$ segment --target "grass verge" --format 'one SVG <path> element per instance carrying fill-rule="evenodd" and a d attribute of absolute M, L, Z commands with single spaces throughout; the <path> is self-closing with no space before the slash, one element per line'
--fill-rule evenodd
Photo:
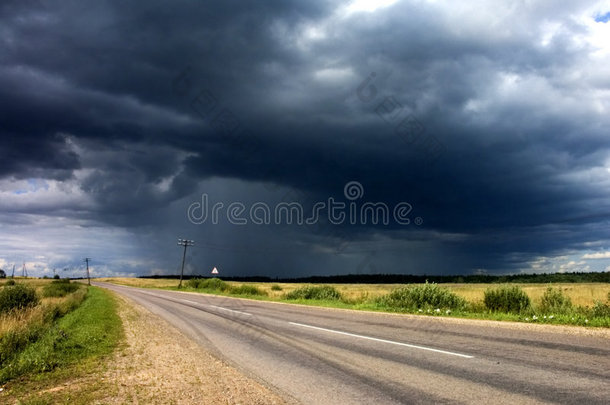
<path fill-rule="evenodd" d="M 10 380 L 5 387 L 5 391 L 0 395 L 0 402 L 3 402 L 2 395 L 24 404 L 53 403 L 74 403 L 77 397 L 77 403 L 88 403 L 96 389 L 95 386 L 76 387 L 80 394 L 74 397 L 74 390 L 59 392 L 45 389 L 88 374 L 100 367 L 99 359 L 111 353 L 122 338 L 122 322 L 117 313 L 116 302 L 110 292 L 96 287 L 89 287 L 86 298 L 80 306 L 57 321 L 35 342 L 28 345 L 4 365 L 0 371 L 0 380 L 5 381 Z"/>
<path fill-rule="evenodd" d="M 72 293 L 63 297 L 44 298 L 40 304 L 19 308 L 0 314 L 0 384 L 10 377 L 3 377 L 14 358 L 29 345 L 39 340 L 54 323 L 57 319 L 78 307 L 83 301 L 88 291 L 82 285 Z M 33 286 L 25 286 L 36 294 Z M 20 284 L 8 288 L 17 288 Z"/>

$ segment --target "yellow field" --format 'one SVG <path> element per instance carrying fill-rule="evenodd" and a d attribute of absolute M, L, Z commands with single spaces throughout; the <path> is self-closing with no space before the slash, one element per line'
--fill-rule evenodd
<path fill-rule="evenodd" d="M 551 285 L 556 288 L 561 288 L 562 292 L 571 299 L 574 305 L 590 307 L 597 301 L 605 302 L 610 291 L 610 283 L 565 283 L 547 284 L 518 283 L 510 285 L 517 285 L 523 288 L 535 305 L 539 303 L 542 296 L 547 287 Z M 395 289 L 405 285 L 393 284 L 328 284 L 339 290 L 347 299 L 374 298 L 388 293 Z M 447 283 L 440 286 L 448 288 L 471 302 L 482 301 L 485 289 L 496 287 L 500 284 L 453 284 Z M 153 288 L 176 287 L 179 280 L 170 279 L 111 278 L 113 279 L 100 279 L 100 281 L 107 281 L 129 286 Z M 271 298 L 278 298 L 286 293 L 307 284 L 299 283 L 276 283 L 270 282 L 254 283 L 229 282 L 234 285 L 248 284 L 254 285 L 267 292 Z M 271 285 L 278 285 L 282 288 L 281 292 L 271 290 Z"/>

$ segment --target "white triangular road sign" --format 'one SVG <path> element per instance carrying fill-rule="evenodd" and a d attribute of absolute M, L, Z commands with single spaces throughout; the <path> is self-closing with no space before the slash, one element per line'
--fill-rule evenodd
<path fill-rule="evenodd" d="M 211 273 L 213 274 L 217 274 L 219 273 L 216 267 L 214 267 Z"/>

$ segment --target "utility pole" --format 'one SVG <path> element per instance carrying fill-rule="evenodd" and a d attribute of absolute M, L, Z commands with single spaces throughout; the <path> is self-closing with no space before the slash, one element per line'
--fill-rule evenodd
<path fill-rule="evenodd" d="M 180 279 L 179 286 L 177 287 L 181 288 L 183 278 L 184 266 L 185 262 L 186 252 L 188 246 L 194 246 L 195 240 L 178 239 L 178 245 L 184 247 L 182 262 Z"/>
<path fill-rule="evenodd" d="M 23 266 L 23 277 L 26 278 L 27 278 L 27 274 L 26 265 L 24 261 Z"/>
<path fill-rule="evenodd" d="M 15 270 L 15 264 L 13 264 L 12 274 L 11 278 L 14 278 Z"/>
<path fill-rule="evenodd" d="M 89 265 L 89 261 L 92 259 L 90 258 L 85 258 L 84 260 L 86 263 L 86 269 L 87 273 L 88 283 L 89 287 L 91 285 L 90 278 Z"/>

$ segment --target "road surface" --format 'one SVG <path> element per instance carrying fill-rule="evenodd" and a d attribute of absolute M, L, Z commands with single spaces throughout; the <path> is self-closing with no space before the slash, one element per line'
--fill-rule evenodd
<path fill-rule="evenodd" d="M 179 292 L 133 288 L 104 283 L 95 283 L 131 299 L 165 319 L 213 353 L 248 375 L 275 389 L 290 401 L 308 404 L 492 403 L 496 404 L 535 403 L 607 404 L 610 397 L 610 340 L 606 337 L 530 330 L 525 325 L 515 328 L 474 321 L 449 321 L 432 317 L 421 317 L 319 308 Z"/>

